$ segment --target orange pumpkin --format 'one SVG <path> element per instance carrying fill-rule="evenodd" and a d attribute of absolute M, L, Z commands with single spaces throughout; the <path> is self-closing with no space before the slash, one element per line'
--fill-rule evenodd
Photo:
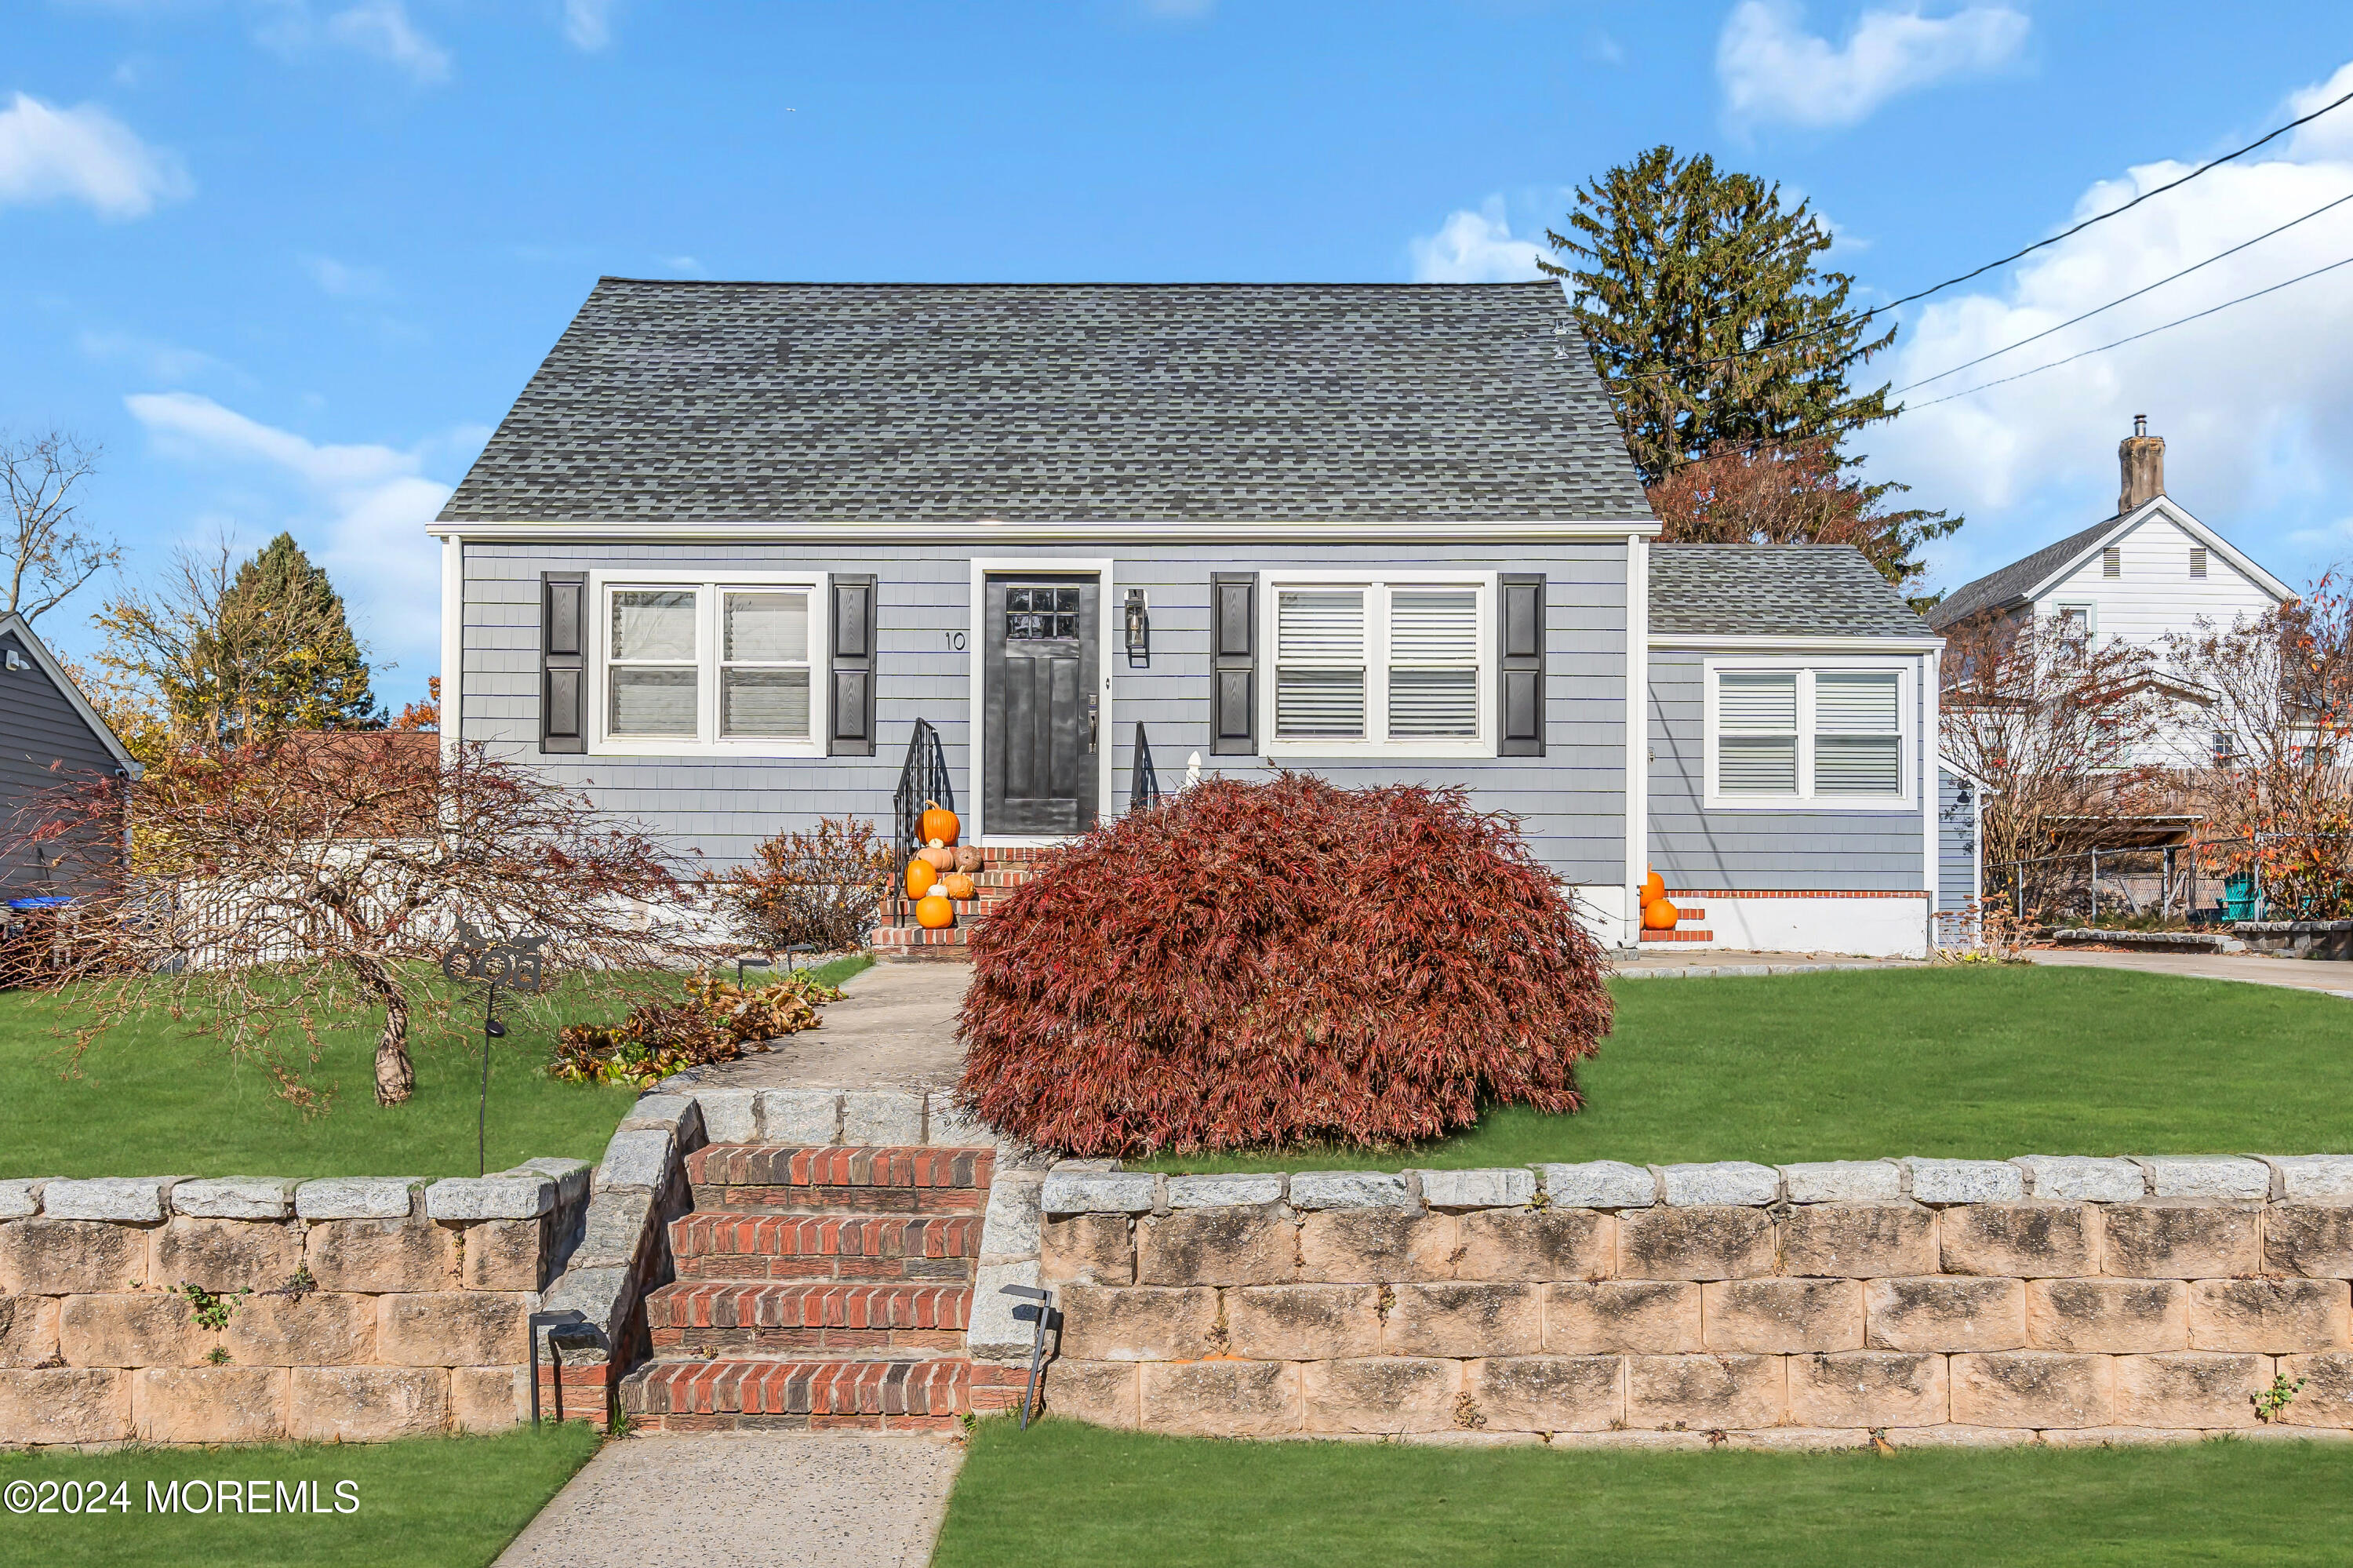
<path fill-rule="evenodd" d="M 917 852 L 915 859 L 930 865 L 934 871 L 943 874 L 954 869 L 955 862 L 955 853 L 934 841 L 932 845 Z"/>
<path fill-rule="evenodd" d="M 1641 885 L 1639 903 L 1645 910 L 1651 904 L 1665 896 L 1665 891 L 1662 874 L 1651 871 Z"/>
<path fill-rule="evenodd" d="M 933 865 L 921 858 L 911 860 L 906 869 L 905 881 L 907 895 L 912 898 L 921 899 L 930 893 L 938 878 L 938 872 Z"/>
<path fill-rule="evenodd" d="M 940 885 L 950 899 L 960 901 L 971 900 L 976 894 L 976 886 L 972 877 L 961 872 L 951 871 L 941 878 Z"/>
<path fill-rule="evenodd" d="M 915 913 L 919 926 L 926 929 L 940 929 L 953 926 L 955 918 L 955 906 L 942 890 L 935 887 L 917 903 Z"/>
<path fill-rule="evenodd" d="M 1642 913 L 1642 925 L 1645 929 L 1666 931 L 1674 929 L 1681 913 L 1672 903 L 1662 896 L 1645 905 Z"/>
<path fill-rule="evenodd" d="M 920 839 L 927 844 L 936 841 L 942 844 L 954 845 L 961 825 L 955 812 L 927 800 L 920 822 Z"/>
<path fill-rule="evenodd" d="M 985 855 L 976 846 L 958 846 L 955 852 L 955 869 L 966 874 L 977 874 L 985 868 Z"/>

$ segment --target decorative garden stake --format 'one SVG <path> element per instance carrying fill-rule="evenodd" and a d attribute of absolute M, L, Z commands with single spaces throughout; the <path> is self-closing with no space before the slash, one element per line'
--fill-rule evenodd
<path fill-rule="evenodd" d="M 478 981 L 485 985 L 482 1070 L 478 1107 L 478 1176 L 486 1174 L 487 1093 L 491 1071 L 491 1042 L 505 1037 L 504 1024 L 496 1017 L 496 991 L 502 983 L 513 991 L 528 994 L 539 992 L 545 983 L 543 958 L 545 935 L 512 936 L 488 935 L 461 920 L 459 939 L 442 956 L 441 968 L 448 978 L 461 984 Z"/>
<path fill-rule="evenodd" d="M 1060 1330 L 1062 1315 L 1051 1306 L 1051 1291 L 1040 1288 L 1016 1285 L 1001 1286 L 1001 1293 L 1021 1298 L 1022 1303 L 1012 1309 L 1015 1319 L 1034 1322 L 1033 1351 L 1018 1426 L 1025 1432 L 1033 1410 L 1047 1333 L 1051 1330 Z"/>

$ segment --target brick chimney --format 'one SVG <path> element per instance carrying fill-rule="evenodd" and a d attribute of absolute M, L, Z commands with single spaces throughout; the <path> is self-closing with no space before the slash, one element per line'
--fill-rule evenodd
<path fill-rule="evenodd" d="M 2165 493 L 2164 468 L 2164 440 L 2147 434 L 2147 415 L 2136 415 L 2134 434 L 2120 443 L 2119 457 L 2122 484 L 2116 515 L 2123 516 Z"/>

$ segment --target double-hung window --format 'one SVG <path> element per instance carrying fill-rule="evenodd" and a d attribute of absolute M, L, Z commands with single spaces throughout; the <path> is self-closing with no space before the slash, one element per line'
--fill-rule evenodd
<path fill-rule="evenodd" d="M 669 754 L 704 751 L 767 755 L 816 754 L 823 744 L 824 579 L 626 577 L 616 575 L 595 579 L 598 635 L 597 748 L 602 751 Z"/>
<path fill-rule="evenodd" d="M 1725 660 L 1707 662 L 1705 706 L 1706 803 L 1711 809 L 1774 808 L 1847 809 L 1908 808 L 1912 800 L 1914 672 L 1907 666 L 1857 662 L 1831 665 L 1750 664 Z"/>
<path fill-rule="evenodd" d="M 1364 755 L 1492 755 L 1493 577 L 1482 574 L 1439 574 L 1427 577 L 1368 580 L 1269 573 L 1261 583 L 1268 646 L 1273 651 L 1271 679 L 1261 682 L 1268 708 L 1261 720 L 1270 756 Z"/>

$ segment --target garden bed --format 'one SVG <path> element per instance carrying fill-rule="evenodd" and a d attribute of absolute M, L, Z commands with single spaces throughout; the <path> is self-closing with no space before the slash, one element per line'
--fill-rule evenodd
<path fill-rule="evenodd" d="M 1194 1171 L 1478 1167 L 1614 1159 L 1640 1164 L 1741 1159 L 1776 1162 L 1907 1155 L 1973 1157 L 1990 1150 L 2093 1154 L 2236 1152 L 2253 1148 L 2353 1149 L 2353 1058 L 2345 1054 L 2346 1002 L 2325 995 L 2108 969 L 1970 966 L 1613 984 L 1618 1021 L 1598 1056 L 1578 1067 L 1587 1108 L 1567 1117 L 1509 1107 L 1490 1111 L 1473 1128 L 1431 1144 L 1387 1150 L 1322 1149 L 1130 1160 L 1130 1166 Z"/>

